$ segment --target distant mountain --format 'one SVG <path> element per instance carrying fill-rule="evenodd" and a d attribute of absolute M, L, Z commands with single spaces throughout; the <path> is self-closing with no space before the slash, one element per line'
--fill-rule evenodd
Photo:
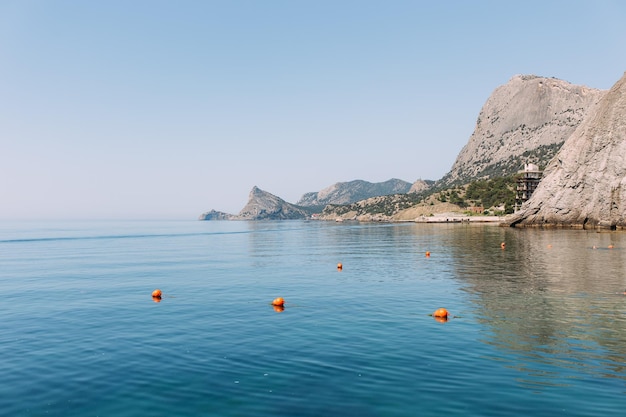
<path fill-rule="evenodd" d="M 297 204 L 291 204 L 272 194 L 262 190 L 255 186 L 251 191 L 246 206 L 236 215 L 211 210 L 200 215 L 199 220 L 229 220 L 300 219 L 307 218 L 315 212 L 320 212 L 328 204 L 345 204 L 377 196 L 396 194 L 404 194 L 410 191 L 412 186 L 421 189 L 428 186 L 434 182 L 419 180 L 413 184 L 397 179 L 391 179 L 380 183 L 372 183 L 361 180 L 337 183 L 319 192 L 312 192 L 304 194 Z"/>
<path fill-rule="evenodd" d="M 450 170 L 444 177 L 435 182 L 418 180 L 413 184 L 394 179 L 381 183 L 371 183 L 360 180 L 337 183 L 318 192 L 305 193 L 295 206 L 254 186 L 247 206 L 236 216 L 213 211 L 203 214 L 200 219 L 284 219 L 305 218 L 313 212 L 322 212 L 319 218 L 338 218 L 387 220 L 402 219 L 417 205 L 438 205 L 429 196 L 435 191 L 467 184 L 475 180 L 514 175 L 528 162 L 547 168 L 544 178 L 532 199 L 522 207 L 523 214 L 512 218 L 511 225 L 560 223 L 593 226 L 626 227 L 626 210 L 620 201 L 626 201 L 626 167 L 620 165 L 626 158 L 623 103 L 623 78 L 609 91 L 574 85 L 562 80 L 531 75 L 517 75 L 494 91 L 480 111 L 474 131 Z M 567 141 L 569 146 L 553 159 Z M 584 168 L 579 161 L 584 161 L 590 168 Z M 429 212 L 436 212 L 435 208 L 428 207 Z"/>
<path fill-rule="evenodd" d="M 521 210 L 508 217 L 506 221 L 510 226 L 548 226 L 585 228 L 626 229 L 626 74 L 604 95 L 599 103 L 562 147 L 559 152 L 546 168 L 543 178 L 530 200 L 523 204 Z"/>
<path fill-rule="evenodd" d="M 531 75 L 517 75 L 493 92 L 479 113 L 475 129 L 468 142 L 461 151 L 451 169 L 435 186 L 439 187 L 462 184 L 478 179 L 511 175 L 523 168 L 525 162 L 531 162 L 543 168 L 560 148 L 606 91 L 576 85 L 554 78 L 548 78 Z"/>
<path fill-rule="evenodd" d="M 480 111 L 474 132 L 459 154 L 451 169 L 444 177 L 432 184 L 414 184 L 412 192 L 426 197 L 428 192 L 466 184 L 479 179 L 507 176 L 515 174 L 529 161 L 544 168 L 586 117 L 591 113 L 606 91 L 571 84 L 561 80 L 530 75 L 518 75 L 494 91 Z M 337 217 L 363 219 L 372 218 L 391 220 L 405 218 L 409 206 L 417 206 L 419 199 L 408 196 L 389 196 L 359 201 L 345 207 L 327 206 L 320 217 L 330 219 Z"/>
<path fill-rule="evenodd" d="M 298 219 L 304 219 L 310 217 L 313 211 L 309 208 L 301 207 L 291 204 L 272 194 L 262 190 L 254 186 L 249 194 L 249 200 L 242 210 L 236 215 L 220 212 L 214 210 L 201 214 L 198 220 L 275 220 Z"/>
<path fill-rule="evenodd" d="M 412 184 L 398 179 L 391 179 L 384 182 L 376 183 L 372 183 L 361 180 L 356 180 L 348 182 L 338 182 L 318 192 L 311 192 L 304 194 L 296 204 L 300 206 L 313 207 L 323 207 L 329 204 L 348 204 L 373 197 L 379 196 L 408 193 L 411 188 Z"/>
<path fill-rule="evenodd" d="M 255 186 L 251 191 L 249 195 L 249 200 L 245 207 L 240 211 L 237 217 L 244 220 L 259 220 L 266 219 L 271 220 L 300 219 L 308 217 L 313 213 L 305 208 L 289 203 L 274 195 L 262 190 Z"/>
<path fill-rule="evenodd" d="M 199 220 L 237 220 L 237 216 L 230 214 L 214 210 L 211 210 L 200 215 Z"/>
<path fill-rule="evenodd" d="M 419 193 L 427 190 L 431 188 L 435 182 L 436 181 L 428 180 L 421 180 L 421 179 L 414 182 L 408 192 L 409 193 Z"/>

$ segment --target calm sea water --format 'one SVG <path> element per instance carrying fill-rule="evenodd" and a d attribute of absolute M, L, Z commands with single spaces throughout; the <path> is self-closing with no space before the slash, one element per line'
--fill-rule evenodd
<path fill-rule="evenodd" d="M 100 222 L 0 223 L 0 287 L 2 291 L 0 333 L 0 415 L 7 416 L 521 416 L 623 416 L 626 412 L 626 294 L 626 234 L 613 232 L 516 230 L 489 225 L 445 224 L 369 224 L 302 221 L 264 222 Z M 429 314 L 443 306 L 456 317 L 440 323 Z M 276 311 L 269 302 L 280 295 L 286 299 L 285 311 Z M 154 302 L 150 293 L 158 287 L 164 292 L 161 302 Z"/>

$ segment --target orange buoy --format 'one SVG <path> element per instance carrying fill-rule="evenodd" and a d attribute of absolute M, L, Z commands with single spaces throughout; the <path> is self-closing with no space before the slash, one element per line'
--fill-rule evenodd
<path fill-rule="evenodd" d="M 275 306 L 284 306 L 285 301 L 284 300 L 282 297 L 278 297 L 272 301 L 272 305 Z"/>
<path fill-rule="evenodd" d="M 614 247 L 613 243 L 612 245 L 611 243 L 608 247 L 609 249 L 613 249 Z"/>
<path fill-rule="evenodd" d="M 447 310 L 444 308 L 438 308 L 433 314 L 434 317 L 439 318 L 448 318 L 449 314 Z"/>
<path fill-rule="evenodd" d="M 502 242 L 500 246 L 501 246 L 501 249 L 505 249 L 506 245 L 505 242 Z"/>
<path fill-rule="evenodd" d="M 155 298 L 159 298 L 159 300 L 162 296 L 162 291 L 159 289 L 155 289 L 152 293 L 152 297 Z"/>
<path fill-rule="evenodd" d="M 430 253 L 431 255 L 430 251 L 427 251 L 425 254 L 426 257 L 430 257 Z"/>
<path fill-rule="evenodd" d="M 343 267 L 342 263 L 338 263 L 337 265 L 337 269 L 340 270 L 342 270 Z"/>

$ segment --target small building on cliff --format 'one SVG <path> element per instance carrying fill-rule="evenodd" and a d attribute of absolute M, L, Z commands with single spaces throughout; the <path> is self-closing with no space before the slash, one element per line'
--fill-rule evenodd
<path fill-rule="evenodd" d="M 542 171 L 540 171 L 538 166 L 534 164 L 529 163 L 524 165 L 524 170 L 518 172 L 516 183 L 516 193 L 514 211 L 518 211 L 523 203 L 528 200 L 536 189 L 542 177 Z"/>

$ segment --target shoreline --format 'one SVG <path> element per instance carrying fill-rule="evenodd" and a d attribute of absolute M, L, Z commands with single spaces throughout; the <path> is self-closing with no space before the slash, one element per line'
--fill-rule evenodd
<path fill-rule="evenodd" d="M 420 216 L 413 218 L 392 218 L 381 216 L 366 216 L 340 217 L 333 218 L 335 222 L 352 222 L 375 223 L 383 222 L 390 223 L 463 223 L 479 223 L 502 224 L 506 216 L 470 216 L 462 214 L 450 213 L 444 214 L 440 213 L 440 214 L 429 216 Z M 326 221 L 334 221 L 331 218 L 317 218 L 312 220 Z"/>
<path fill-rule="evenodd" d="M 413 220 L 414 222 L 419 223 L 500 223 L 504 220 L 505 216 L 473 216 L 451 215 L 444 216 L 440 215 L 435 216 L 421 216 Z"/>

